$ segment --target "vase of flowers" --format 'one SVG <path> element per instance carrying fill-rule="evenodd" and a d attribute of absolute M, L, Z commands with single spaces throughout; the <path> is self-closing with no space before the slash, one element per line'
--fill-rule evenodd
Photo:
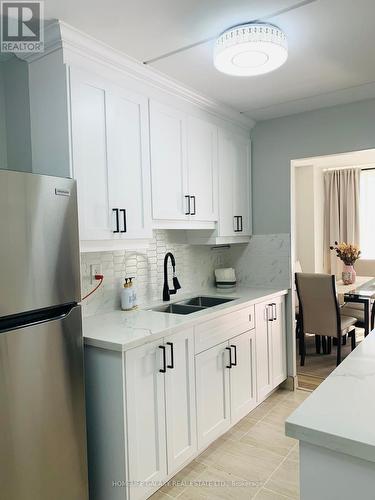
<path fill-rule="evenodd" d="M 340 244 L 336 241 L 334 246 L 329 247 L 331 250 L 335 250 L 338 258 L 344 263 L 342 274 L 342 280 L 345 285 L 354 284 L 356 277 L 356 273 L 354 269 L 354 264 L 360 257 L 361 252 L 358 246 L 353 244 L 348 244 L 344 242 L 340 243 Z"/>

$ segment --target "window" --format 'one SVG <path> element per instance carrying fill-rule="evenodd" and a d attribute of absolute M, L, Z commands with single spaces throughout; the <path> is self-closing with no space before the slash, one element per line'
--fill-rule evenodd
<path fill-rule="evenodd" d="M 362 253 L 361 257 L 365 259 L 375 259 L 375 170 L 362 170 L 360 184 L 360 245 Z"/>

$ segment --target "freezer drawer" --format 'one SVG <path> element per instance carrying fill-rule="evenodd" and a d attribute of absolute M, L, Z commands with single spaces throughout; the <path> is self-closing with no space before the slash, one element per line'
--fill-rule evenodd
<path fill-rule="evenodd" d="M 1 488 L 0 497 L 9 500 L 88 500 L 83 368 L 83 349 L 80 306 L 75 306 L 65 317 L 0 333 L 0 482 Z"/>
<path fill-rule="evenodd" d="M 32 174 L 0 170 L 0 276 L 1 280 L 0 295 L 0 317 L 80 301 L 79 239 L 78 234 L 76 188 L 74 180 Z"/>

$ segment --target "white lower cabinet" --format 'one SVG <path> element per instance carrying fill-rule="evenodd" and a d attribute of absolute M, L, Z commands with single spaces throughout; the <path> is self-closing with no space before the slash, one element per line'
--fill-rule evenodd
<path fill-rule="evenodd" d="M 250 412 L 257 405 L 256 390 L 256 357 L 255 330 L 252 330 L 230 340 L 231 351 L 235 350 L 236 359 L 233 360 L 233 353 L 232 356 L 232 361 L 236 363 L 230 371 L 230 390 L 231 412 L 231 423 L 234 424 Z"/>
<path fill-rule="evenodd" d="M 201 353 L 196 356 L 197 413 L 198 448 L 203 448 L 223 433 L 232 425 L 242 418 L 256 406 L 256 369 L 255 346 L 255 332 L 253 330 L 244 333 Z"/>
<path fill-rule="evenodd" d="M 164 374 L 159 371 L 162 365 L 159 346 L 163 344 L 158 341 L 131 350 L 126 353 L 125 366 L 126 390 L 127 425 L 128 463 L 128 475 L 130 496 L 133 500 L 145 498 L 156 489 L 151 486 L 147 487 L 146 482 L 162 481 L 167 474 L 166 437 L 165 412 L 165 399 Z"/>
<path fill-rule="evenodd" d="M 189 329 L 170 336 L 164 343 L 163 339 L 128 351 L 125 361 L 127 423 L 129 487 L 131 500 L 145 499 L 158 488 L 158 483 L 177 470 L 195 454 L 197 447 L 196 435 L 193 330 Z"/>
<path fill-rule="evenodd" d="M 287 378 L 286 355 L 285 303 L 283 297 L 278 297 L 271 301 L 258 304 L 255 307 L 256 337 L 257 355 L 257 376 L 258 398 L 261 401 L 276 387 Z"/>
<path fill-rule="evenodd" d="M 255 305 L 251 304 L 219 315 L 190 327 L 183 327 L 167 337 L 121 352 L 86 346 L 85 358 L 90 497 L 94 500 L 145 500 L 215 440 L 227 431 L 261 402 L 286 378 L 286 350 L 284 298 L 280 296 Z"/>
<path fill-rule="evenodd" d="M 198 447 L 203 448 L 219 436 L 229 428 L 230 424 L 230 415 L 229 370 L 226 366 L 229 361 L 226 349 L 229 343 L 225 342 L 209 349 L 197 355 L 195 360 L 196 366 L 197 425 L 198 441 Z"/>
<path fill-rule="evenodd" d="M 168 368 L 165 377 L 166 415 L 168 471 L 169 474 L 177 470 L 193 456 L 197 449 L 196 420 L 195 388 L 194 371 L 194 342 L 193 331 L 190 329 L 178 333 L 168 338 L 166 342 L 167 352 L 169 351 L 169 366 L 173 366 L 173 368 Z M 173 353 L 173 364 L 171 359 Z"/>

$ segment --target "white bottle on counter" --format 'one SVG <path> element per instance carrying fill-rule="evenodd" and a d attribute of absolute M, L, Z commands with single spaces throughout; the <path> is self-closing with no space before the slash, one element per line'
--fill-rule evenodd
<path fill-rule="evenodd" d="M 129 278 L 125 278 L 125 283 L 121 291 L 121 306 L 122 310 L 126 311 L 130 311 L 133 307 L 133 292 L 132 288 L 131 283 L 129 280 Z"/>
<path fill-rule="evenodd" d="M 136 288 L 133 281 L 131 280 L 135 279 L 132 277 L 130 279 L 129 277 L 130 284 L 130 288 L 132 295 L 132 307 L 135 308 L 138 306 L 138 302 Z"/>

